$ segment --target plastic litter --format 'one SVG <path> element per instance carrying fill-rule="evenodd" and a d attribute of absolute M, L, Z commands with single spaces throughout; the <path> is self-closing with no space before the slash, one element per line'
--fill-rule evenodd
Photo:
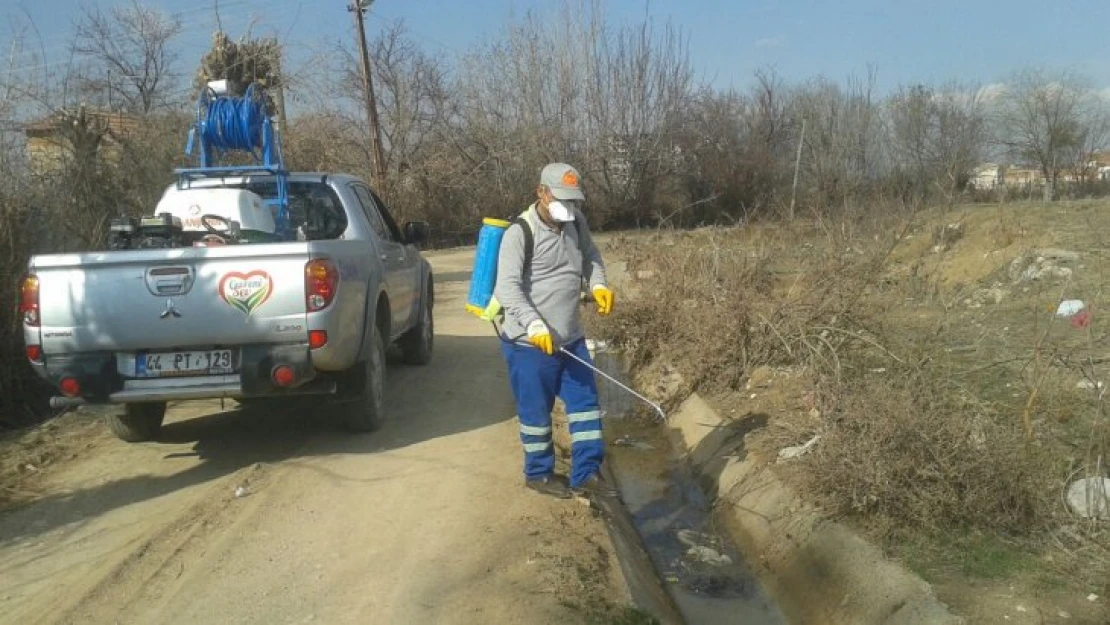
<path fill-rule="evenodd" d="M 801 445 L 784 448 L 778 453 L 779 461 L 792 459 L 800 457 L 808 453 L 816 444 L 820 439 L 822 435 L 818 434 L 805 443 Z"/>
<path fill-rule="evenodd" d="M 687 550 L 686 555 L 692 559 L 714 566 L 726 566 L 732 564 L 732 560 L 728 555 L 722 554 L 713 549 L 703 546 L 694 546 Z"/>
<path fill-rule="evenodd" d="M 607 342 L 603 340 L 586 339 L 586 348 L 592 353 L 603 352 L 607 351 L 609 347 Z"/>
<path fill-rule="evenodd" d="M 695 547 L 708 540 L 706 536 L 693 530 L 687 529 L 681 529 L 676 532 L 676 538 L 687 547 Z"/>
<path fill-rule="evenodd" d="M 1057 317 L 1066 318 L 1071 318 L 1077 314 L 1085 308 L 1085 303 L 1081 300 L 1065 300 L 1060 303 L 1057 309 L 1056 314 Z"/>
<path fill-rule="evenodd" d="M 648 443 L 639 440 L 629 435 L 623 435 L 613 442 L 614 446 L 631 448 L 638 450 L 652 450 L 655 448 Z"/>
<path fill-rule="evenodd" d="M 1091 319 L 1091 309 L 1084 309 L 1070 318 L 1070 323 L 1074 328 L 1081 329 L 1085 329 L 1090 325 Z"/>
<path fill-rule="evenodd" d="M 1110 478 L 1102 477 L 1091 477 L 1077 480 L 1069 485 L 1066 497 L 1069 506 L 1074 513 L 1084 518 L 1110 519 Z"/>

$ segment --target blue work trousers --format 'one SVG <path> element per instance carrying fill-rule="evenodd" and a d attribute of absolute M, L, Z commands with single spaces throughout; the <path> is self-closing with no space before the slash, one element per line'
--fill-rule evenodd
<path fill-rule="evenodd" d="M 551 412 L 557 396 L 565 403 L 572 445 L 570 486 L 577 487 L 599 470 L 604 456 L 601 419 L 596 382 L 593 371 L 570 357 L 557 351 L 552 357 L 531 346 L 521 345 L 502 340 L 502 350 L 507 362 L 510 382 L 517 406 L 521 440 L 524 450 L 524 472 L 527 480 L 553 475 L 555 460 L 553 445 Z M 592 364 L 584 338 L 564 346 L 570 352 Z"/>

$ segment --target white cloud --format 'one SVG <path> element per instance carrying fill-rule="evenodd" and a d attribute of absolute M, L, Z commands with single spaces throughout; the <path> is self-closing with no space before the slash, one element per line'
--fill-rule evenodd
<path fill-rule="evenodd" d="M 771 48 L 783 46 L 784 42 L 783 38 L 779 36 L 762 38 L 755 41 L 754 46 L 757 48 Z"/>
<path fill-rule="evenodd" d="M 979 89 L 978 96 L 982 102 L 990 102 L 999 98 L 1005 93 L 1007 88 L 1004 83 L 992 83 L 983 86 Z"/>

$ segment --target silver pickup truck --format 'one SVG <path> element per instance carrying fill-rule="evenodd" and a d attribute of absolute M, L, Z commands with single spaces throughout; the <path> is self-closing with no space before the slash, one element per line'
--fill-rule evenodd
<path fill-rule="evenodd" d="M 434 286 L 432 270 L 415 245 L 427 236 L 427 224 L 413 221 L 399 229 L 378 196 L 362 181 L 349 175 L 293 173 L 280 186 L 268 175 L 210 178 L 168 187 L 152 218 L 113 221 L 109 250 L 83 253 L 38 255 L 31 258 L 19 298 L 27 356 L 36 372 L 60 391 L 52 402 L 56 406 L 86 403 L 123 404 L 123 413 L 108 416 L 109 427 L 125 441 L 150 440 L 159 434 L 168 401 L 230 397 L 245 402 L 302 395 L 327 395 L 348 427 L 357 431 L 375 430 L 381 422 L 387 347 L 397 344 L 407 364 L 426 364 L 432 358 Z M 276 240 L 264 228 L 225 217 L 228 205 L 258 209 L 280 192 L 288 208 L 288 223 L 296 228 L 296 240 Z"/>

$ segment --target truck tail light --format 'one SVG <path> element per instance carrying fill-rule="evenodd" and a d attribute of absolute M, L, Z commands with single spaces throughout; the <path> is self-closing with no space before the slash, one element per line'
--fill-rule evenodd
<path fill-rule="evenodd" d="M 282 388 L 291 386 L 295 380 L 295 373 L 292 368 L 286 365 L 279 365 L 273 369 L 271 376 L 275 385 Z"/>
<path fill-rule="evenodd" d="M 36 275 L 28 275 L 22 283 L 19 310 L 24 324 L 34 327 L 38 327 L 41 323 L 39 289 L 39 281 Z"/>
<path fill-rule="evenodd" d="M 305 269 L 305 283 L 306 303 L 308 312 L 313 312 L 321 310 L 329 306 L 335 297 L 339 280 L 339 272 L 334 262 L 329 259 L 316 259 L 308 262 Z"/>
<path fill-rule="evenodd" d="M 75 398 L 81 395 L 81 389 L 79 381 L 72 377 L 63 377 L 59 383 L 59 388 L 63 395 L 70 398 Z"/>
<path fill-rule="evenodd" d="M 320 330 L 313 330 L 309 332 L 309 345 L 311 349 L 319 349 L 325 346 L 328 341 L 328 336 L 326 331 Z"/>
<path fill-rule="evenodd" d="M 41 345 L 26 345 L 25 351 L 27 358 L 32 362 L 37 364 L 42 362 L 43 353 Z"/>

